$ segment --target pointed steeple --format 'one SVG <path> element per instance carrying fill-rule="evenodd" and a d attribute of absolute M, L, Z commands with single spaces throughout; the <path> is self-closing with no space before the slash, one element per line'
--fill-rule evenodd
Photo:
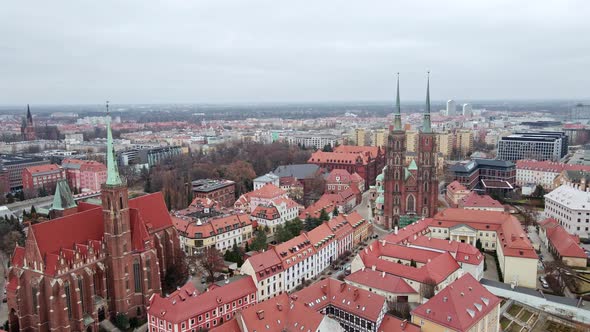
<path fill-rule="evenodd" d="M 399 71 L 397 74 L 397 81 L 396 102 L 396 108 L 394 114 L 394 130 L 397 131 L 402 131 L 401 114 L 400 94 L 399 87 Z"/>
<path fill-rule="evenodd" d="M 107 176 L 106 185 L 113 186 L 121 185 L 122 183 L 121 179 L 119 175 L 118 169 L 115 157 L 115 153 L 113 144 L 113 140 L 111 128 L 111 120 L 109 110 L 109 105 L 107 100 L 106 106 L 107 114 L 107 152 L 106 150 L 107 158 Z"/>
<path fill-rule="evenodd" d="M 429 82 L 429 74 L 430 72 L 428 70 L 427 75 L 427 84 L 426 99 L 426 103 L 424 116 L 423 121 L 422 132 L 428 133 L 432 132 L 431 126 L 430 111 L 431 106 L 430 103 Z"/>
<path fill-rule="evenodd" d="M 32 120 L 32 116 L 30 110 L 29 104 L 27 104 L 27 114 L 26 119 L 27 117 L 27 122 L 32 124 L 33 118 Z"/>
<path fill-rule="evenodd" d="M 62 179 L 57 182 L 55 191 L 54 198 L 51 208 L 51 210 L 64 210 L 77 207 L 75 201 L 71 191 L 65 179 Z"/>

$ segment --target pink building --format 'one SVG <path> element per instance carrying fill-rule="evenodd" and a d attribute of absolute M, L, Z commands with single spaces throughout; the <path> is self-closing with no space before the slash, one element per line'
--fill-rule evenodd
<path fill-rule="evenodd" d="M 105 165 L 96 161 L 72 159 L 66 159 L 61 163 L 66 172 L 66 178 L 71 189 L 77 188 L 79 192 L 86 191 L 99 191 L 102 184 L 106 182 L 107 174 L 107 169 Z"/>

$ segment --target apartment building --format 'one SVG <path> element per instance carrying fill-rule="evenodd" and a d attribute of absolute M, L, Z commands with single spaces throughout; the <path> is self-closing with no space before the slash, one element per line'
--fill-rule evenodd
<path fill-rule="evenodd" d="M 590 192 L 582 190 L 572 185 L 564 184 L 545 195 L 545 208 L 544 213 L 546 218 L 552 218 L 558 221 L 561 226 L 570 234 L 584 238 L 590 238 Z"/>
<path fill-rule="evenodd" d="M 518 160 L 527 159 L 558 161 L 567 154 L 568 146 L 568 138 L 564 132 L 540 132 L 538 133 L 517 133 L 502 137 L 498 143 L 498 150 L 497 159 L 510 161 L 514 162 Z"/>

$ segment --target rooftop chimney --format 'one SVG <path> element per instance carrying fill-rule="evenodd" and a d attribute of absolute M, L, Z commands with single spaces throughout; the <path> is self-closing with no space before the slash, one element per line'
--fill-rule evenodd
<path fill-rule="evenodd" d="M 282 304 L 278 303 L 277 304 L 277 309 L 278 311 L 282 311 L 283 307 Z"/>
<path fill-rule="evenodd" d="M 357 289 L 355 289 L 353 295 L 354 302 L 355 300 L 356 302 L 359 297 L 359 290 Z"/>
<path fill-rule="evenodd" d="M 264 310 L 260 310 L 256 312 L 257 316 L 259 320 L 263 320 L 264 318 Z"/>
<path fill-rule="evenodd" d="M 344 282 L 343 281 L 340 285 L 340 291 L 342 292 L 344 291 L 346 287 L 346 283 Z"/>
<path fill-rule="evenodd" d="M 321 288 L 322 293 L 325 295 L 327 295 L 327 285 L 322 285 Z"/>

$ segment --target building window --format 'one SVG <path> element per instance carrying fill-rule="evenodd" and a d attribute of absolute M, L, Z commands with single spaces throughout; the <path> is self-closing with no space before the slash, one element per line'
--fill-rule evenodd
<path fill-rule="evenodd" d="M 136 293 L 140 293 L 141 291 L 141 275 L 140 264 L 138 260 L 135 260 L 133 265 L 134 275 L 134 279 L 135 291 Z"/>
<path fill-rule="evenodd" d="M 151 259 L 148 257 L 145 262 L 145 266 L 146 272 L 147 281 L 148 289 L 150 290 L 152 289 L 151 278 Z"/>
<path fill-rule="evenodd" d="M 72 318 L 71 298 L 71 294 L 69 282 L 66 281 L 64 285 L 64 291 L 66 298 L 66 303 L 68 314 L 68 318 Z"/>

